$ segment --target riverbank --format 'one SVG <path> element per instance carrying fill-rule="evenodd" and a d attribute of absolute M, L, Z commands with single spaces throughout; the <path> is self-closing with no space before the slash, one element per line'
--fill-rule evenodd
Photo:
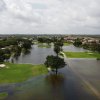
<path fill-rule="evenodd" d="M 70 58 L 100 58 L 100 54 L 99 53 L 91 52 L 64 52 L 67 57 Z"/>
<path fill-rule="evenodd" d="M 0 83 L 15 83 L 24 81 L 28 79 L 29 78 L 44 74 L 48 73 L 47 72 L 47 70 L 45 66 L 41 64 L 42 65 L 38 65 L 24 64 L 19 64 L 5 63 L 6 66 L 4 68 L 0 68 Z"/>

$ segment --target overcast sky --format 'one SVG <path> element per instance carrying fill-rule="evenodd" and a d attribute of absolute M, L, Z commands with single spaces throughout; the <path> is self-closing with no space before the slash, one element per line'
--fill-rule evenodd
<path fill-rule="evenodd" d="M 65 34 L 100 34 L 100 0 L 0 0 L 0 34 L 12 34 L 16 33 L 21 34 L 34 34 L 38 33 L 45 34 L 60 34 L 58 33 Z"/>

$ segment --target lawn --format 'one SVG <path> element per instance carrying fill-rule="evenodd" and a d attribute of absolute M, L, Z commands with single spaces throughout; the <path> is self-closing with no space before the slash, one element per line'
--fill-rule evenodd
<path fill-rule="evenodd" d="M 99 53 L 87 52 L 64 52 L 67 57 L 70 58 L 100 58 L 100 54 Z"/>
<path fill-rule="evenodd" d="M 72 44 L 73 43 L 64 42 L 64 46 L 68 46 Z"/>
<path fill-rule="evenodd" d="M 10 83 L 21 82 L 27 80 L 27 79 L 38 75 L 45 74 L 47 73 L 47 70 L 45 66 L 41 64 L 42 65 L 38 65 L 24 64 L 18 64 L 6 63 L 6 67 L 4 68 L 0 68 L 0 83 Z"/>

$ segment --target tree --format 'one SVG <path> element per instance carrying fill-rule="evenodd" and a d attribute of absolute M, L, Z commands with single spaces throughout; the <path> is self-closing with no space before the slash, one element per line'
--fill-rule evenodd
<path fill-rule="evenodd" d="M 47 38 L 46 41 L 46 42 L 49 46 L 51 42 L 51 39 Z"/>
<path fill-rule="evenodd" d="M 31 48 L 32 42 L 30 40 L 24 39 L 23 38 L 22 44 L 22 48 L 29 49 Z"/>
<path fill-rule="evenodd" d="M 75 42 L 73 44 L 73 45 L 78 47 L 82 45 L 82 43 L 80 39 L 79 38 L 75 39 Z"/>
<path fill-rule="evenodd" d="M 100 54 L 100 43 L 96 45 L 96 49 Z"/>
<path fill-rule="evenodd" d="M 58 57 L 58 55 L 61 50 L 60 46 L 59 45 L 55 45 L 54 47 L 54 51 L 57 55 Z"/>
<path fill-rule="evenodd" d="M 39 37 L 38 40 L 38 42 L 43 43 L 44 43 L 45 38 L 41 37 Z"/>
<path fill-rule="evenodd" d="M 4 54 L 4 57 L 7 62 L 8 60 L 9 59 L 11 55 L 9 54 Z"/>
<path fill-rule="evenodd" d="M 16 57 L 20 56 L 21 51 L 21 47 L 17 46 L 18 45 L 13 45 L 11 49 L 11 53 L 12 52 L 14 57 Z"/>
<path fill-rule="evenodd" d="M 0 63 L 4 61 L 5 59 L 3 50 L 0 50 Z"/>
<path fill-rule="evenodd" d="M 56 76 L 58 72 L 58 69 L 64 67 L 65 65 L 64 59 L 61 58 L 57 56 L 49 55 L 51 56 L 47 56 L 46 59 L 45 63 L 43 63 L 47 66 L 45 67 L 50 67 L 53 71 L 55 68 L 56 72 Z"/>
<path fill-rule="evenodd" d="M 55 42 L 54 43 L 54 51 L 57 55 L 58 57 L 59 52 L 62 51 L 63 42 L 60 38 L 60 40 L 58 40 Z"/>

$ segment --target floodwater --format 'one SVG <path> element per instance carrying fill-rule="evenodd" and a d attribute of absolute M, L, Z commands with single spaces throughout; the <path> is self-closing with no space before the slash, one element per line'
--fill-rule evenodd
<path fill-rule="evenodd" d="M 45 61 L 47 56 L 50 55 L 54 55 L 55 54 L 53 50 L 53 47 L 49 48 L 42 48 L 37 46 L 39 45 L 33 45 L 31 50 L 30 53 L 23 55 L 25 54 L 21 54 L 20 57 L 19 56 L 17 60 L 16 58 L 14 62 L 17 63 L 26 63 L 37 64 L 41 64 L 42 62 L 42 65 Z"/>
<path fill-rule="evenodd" d="M 53 50 L 53 46 L 50 48 L 42 48 L 37 46 L 39 45 L 33 45 L 30 53 L 28 54 L 24 54 L 26 55 L 20 54 L 22 55 L 13 61 L 16 63 L 25 63 L 38 64 L 44 63 L 47 56 L 50 55 L 54 55 L 55 54 Z M 86 51 L 86 50 L 82 48 L 78 48 L 72 45 L 68 45 L 70 46 L 63 46 L 63 50 L 66 51 L 72 52 L 70 51 L 75 52 L 82 52 Z"/>
<path fill-rule="evenodd" d="M 91 86 L 95 88 L 95 89 L 99 94 L 100 97 L 100 61 L 99 61 L 95 59 L 87 59 L 89 58 L 85 59 L 84 58 L 82 59 L 68 59 L 67 61 L 70 66 L 70 68 L 74 71 L 76 71 L 74 72 L 81 76 L 81 78 L 85 80 L 86 82 L 87 80 L 90 85 L 91 83 Z"/>
<path fill-rule="evenodd" d="M 47 75 L 37 76 L 39 77 L 32 78 L 24 82 L 15 84 L 9 84 L 1 85 L 0 88 L 0 92 L 4 92 L 8 93 L 8 97 L 4 99 L 7 100 L 99 100 L 90 90 L 89 88 L 86 88 L 79 78 L 73 73 L 72 72 L 69 68 L 70 67 L 66 66 L 65 67 L 59 70 L 59 74 L 60 75 L 56 76 L 52 73 Z"/>
<path fill-rule="evenodd" d="M 82 64 L 85 66 L 86 63 L 88 67 L 90 65 L 88 64 L 92 62 L 95 60 L 91 61 L 91 60 L 84 62 L 84 64 L 80 61 L 77 61 L 77 60 L 73 62 L 73 60 L 69 60 L 67 65 L 63 68 L 58 70 L 58 76 L 54 76 L 56 75 L 53 73 L 48 73 L 47 75 L 43 75 L 35 77 L 32 78 L 25 81 L 21 83 L 5 84 L 1 84 L 0 87 L 0 93 L 6 92 L 9 95 L 3 100 L 99 100 L 99 98 L 86 86 L 85 85 L 82 81 L 79 76 L 75 74 L 72 70 L 74 63 L 75 63 L 77 67 L 78 63 L 81 69 L 81 67 Z M 44 63 L 46 56 L 49 55 L 54 54 L 53 49 L 54 48 L 38 48 L 37 45 L 34 45 L 30 53 L 26 55 L 21 55 L 16 62 L 17 63 L 28 63 L 37 64 Z M 88 68 L 85 72 L 85 69 L 83 73 L 85 74 L 87 73 L 86 71 L 90 72 L 91 74 L 90 74 L 86 76 L 89 77 L 89 75 L 92 75 L 92 71 L 95 70 L 99 74 L 97 70 L 99 70 L 98 67 L 97 67 L 92 70 L 89 69 L 91 68 Z M 70 65 L 70 63 L 72 63 L 71 67 L 69 67 Z M 69 45 L 70 50 L 71 49 Z M 75 50 L 73 49 L 72 49 L 73 51 Z M 95 61 L 94 63 L 96 63 Z M 76 48 L 75 49 L 76 51 Z M 82 50 L 83 52 L 83 49 Z"/>
<path fill-rule="evenodd" d="M 89 50 L 84 49 L 80 47 L 81 48 L 77 47 L 73 46 L 75 45 L 71 45 L 67 46 L 63 46 L 63 50 L 65 51 L 72 52 L 84 52 Z"/>

